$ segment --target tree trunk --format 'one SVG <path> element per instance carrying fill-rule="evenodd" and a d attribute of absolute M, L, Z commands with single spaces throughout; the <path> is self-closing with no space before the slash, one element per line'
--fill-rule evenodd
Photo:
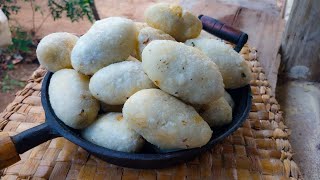
<path fill-rule="evenodd" d="M 95 2 L 94 0 L 90 0 L 89 2 L 91 10 L 92 10 L 94 17 L 94 19 L 97 20 L 95 21 L 100 20 L 100 16 L 99 15 L 96 7 Z"/>
<path fill-rule="evenodd" d="M 289 78 L 298 79 L 302 79 L 312 81 L 320 81 L 320 0 L 295 0 L 292 9 L 290 17 L 283 37 L 281 49 L 282 51 L 282 60 L 281 69 Z"/>

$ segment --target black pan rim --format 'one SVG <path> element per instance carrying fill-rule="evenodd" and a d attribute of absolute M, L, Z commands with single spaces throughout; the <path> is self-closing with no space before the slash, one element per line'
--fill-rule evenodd
<path fill-rule="evenodd" d="M 111 150 L 97 145 L 83 139 L 79 135 L 72 131 L 70 127 L 66 126 L 55 114 L 50 104 L 48 91 L 49 87 L 50 80 L 53 74 L 52 72 L 47 72 L 44 78 L 42 83 L 41 100 L 46 116 L 46 121 L 53 130 L 59 135 L 78 145 L 93 154 L 104 157 L 103 159 L 110 158 L 113 164 L 119 165 L 119 163 L 114 163 L 118 160 L 122 160 L 125 159 L 129 160 L 152 161 L 166 161 L 178 158 L 197 155 L 205 151 L 212 149 L 213 146 L 231 134 L 239 128 L 247 118 L 249 114 L 251 108 L 252 98 L 250 85 L 242 87 L 248 92 L 248 96 L 246 100 L 245 108 L 238 121 L 233 126 L 228 129 L 221 135 L 212 139 L 205 145 L 199 148 L 196 148 L 184 150 L 169 152 L 151 154 L 135 153 L 129 153 Z M 120 166 L 126 166 L 122 162 Z M 150 168 L 148 167 L 141 167 L 144 168 Z M 129 165 L 128 167 L 133 167 Z"/>

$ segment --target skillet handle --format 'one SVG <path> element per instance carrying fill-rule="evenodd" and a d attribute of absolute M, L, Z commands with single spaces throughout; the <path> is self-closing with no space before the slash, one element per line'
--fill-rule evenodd
<path fill-rule="evenodd" d="M 2 169 L 7 167 L 21 160 L 19 154 L 21 154 L 42 143 L 57 137 L 59 137 L 60 136 L 53 131 L 50 128 L 46 122 L 42 124 L 27 130 L 14 136 L 10 137 L 8 133 L 2 132 L 0 132 L 0 169 Z"/>
<path fill-rule="evenodd" d="M 2 132 L 0 132 L 0 169 L 2 169 L 11 165 L 19 161 L 20 161 L 20 157 L 16 150 L 15 146 L 11 138 L 8 133 Z"/>
<path fill-rule="evenodd" d="M 202 23 L 203 27 L 204 30 L 222 39 L 230 42 L 236 45 L 234 49 L 236 51 L 239 53 L 247 41 L 248 39 L 248 35 L 245 33 L 239 30 L 225 24 L 215 19 L 208 16 L 203 15 L 199 15 L 199 17 L 198 17 Z"/>

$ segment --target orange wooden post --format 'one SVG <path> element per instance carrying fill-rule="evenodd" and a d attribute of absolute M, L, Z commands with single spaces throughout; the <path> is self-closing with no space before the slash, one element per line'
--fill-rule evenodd
<path fill-rule="evenodd" d="M 14 144 L 8 133 L 0 132 L 0 170 L 13 164 L 19 161 L 20 159 L 19 155 L 17 152 Z"/>

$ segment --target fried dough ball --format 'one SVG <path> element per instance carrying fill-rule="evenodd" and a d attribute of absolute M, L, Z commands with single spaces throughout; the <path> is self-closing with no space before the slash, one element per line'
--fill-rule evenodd
<path fill-rule="evenodd" d="M 86 127 L 92 123 L 96 118 L 100 107 L 99 103 L 91 94 L 89 90 L 89 77 L 81 74 L 72 69 L 63 69 L 54 73 L 50 81 L 49 88 L 49 97 L 50 103 L 57 117 L 66 124 L 66 125 L 75 129 L 82 129 Z"/>
<path fill-rule="evenodd" d="M 186 149 L 200 147 L 206 144 L 211 139 L 212 132 L 209 126 L 195 110 L 192 106 L 187 105 L 174 97 L 158 89 L 144 89 L 136 93 L 129 98 L 124 105 L 123 110 L 123 116 L 128 122 L 131 128 L 132 128 L 146 140 L 151 143 L 164 150 L 177 149 Z"/>
<path fill-rule="evenodd" d="M 149 7 L 145 12 L 145 20 L 149 26 L 161 30 L 175 38 L 178 41 L 183 42 L 188 39 L 195 38 L 199 35 L 202 29 L 202 24 L 200 20 L 189 12 L 185 10 L 183 10 L 181 6 L 174 4 L 163 3 L 159 3 Z"/>
<path fill-rule="evenodd" d="M 104 19 L 95 22 L 88 32 L 81 36 L 73 49 L 71 56 L 71 60 L 73 68 L 79 72 L 86 75 L 92 75 L 99 70 L 104 67 L 113 63 L 122 61 L 126 60 L 134 49 L 136 43 L 136 27 L 134 23 L 130 20 L 125 18 L 117 17 L 112 17 Z"/>
<path fill-rule="evenodd" d="M 221 126 L 230 123 L 232 120 L 232 109 L 231 107 L 225 99 L 226 98 L 222 97 L 218 99 L 218 100 L 210 102 L 209 104 L 203 105 L 201 107 L 198 112 L 199 112 L 200 116 L 211 126 L 209 127 L 217 126 Z"/>
<path fill-rule="evenodd" d="M 187 46 L 185 44 L 168 40 L 154 40 L 145 47 L 142 54 L 142 66 L 144 71 L 153 82 L 162 90 L 181 99 L 186 102 L 192 104 L 207 104 L 223 96 L 224 88 L 222 77 L 216 65 L 203 53 L 199 50 L 195 48 Z"/>
<path fill-rule="evenodd" d="M 170 40 L 175 41 L 175 39 L 171 36 L 170 35 L 163 32 L 163 31 L 150 27 L 146 27 L 142 29 L 141 29 L 138 36 L 138 50 L 139 54 L 138 55 L 139 59 L 141 59 L 142 52 L 143 50 L 151 41 L 156 40 Z"/>
<path fill-rule="evenodd" d="M 46 36 L 41 40 L 37 47 L 36 52 L 37 57 L 41 65 L 43 66 L 48 70 L 52 72 L 55 72 L 61 69 L 70 69 L 72 68 L 70 56 L 72 50 L 78 39 L 78 37 L 72 34 L 65 32 L 56 32 L 58 33 L 53 33 Z"/>
<path fill-rule="evenodd" d="M 137 152 L 143 146 L 144 142 L 143 138 L 129 127 L 128 123 L 123 118 L 122 113 L 115 113 L 111 113 L 105 114 L 101 116 L 92 124 L 88 127 L 82 131 L 82 137 L 87 140 L 93 143 L 106 148 L 118 151 L 127 152 Z"/>
<path fill-rule="evenodd" d="M 141 66 L 141 62 L 131 61 L 122 61 L 124 62 L 115 63 L 103 68 L 97 72 L 91 77 L 89 87 L 90 91 L 94 97 L 103 102 L 110 105 L 120 105 L 124 104 L 127 99 L 133 94 L 138 91 L 142 89 L 152 88 L 156 86 L 153 83 L 143 71 Z"/>
<path fill-rule="evenodd" d="M 250 83 L 251 77 L 251 71 L 248 65 L 245 61 L 242 56 L 235 51 L 229 46 L 223 42 L 219 40 L 215 39 L 199 38 L 194 39 L 186 40 L 185 44 L 199 49 L 205 53 L 212 61 L 216 63 L 222 75 L 224 84 L 226 89 L 233 89 L 242 87 Z"/>
<path fill-rule="evenodd" d="M 233 109 L 235 105 L 235 104 L 232 98 L 228 92 L 226 91 L 225 90 L 224 97 L 225 99 L 231 107 Z"/>

